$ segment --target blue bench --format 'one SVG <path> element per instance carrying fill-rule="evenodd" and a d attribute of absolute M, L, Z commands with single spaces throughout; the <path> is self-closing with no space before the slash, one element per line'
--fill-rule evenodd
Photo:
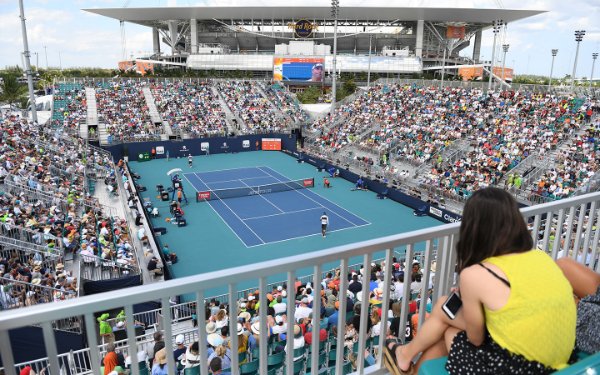
<path fill-rule="evenodd" d="M 579 361 L 572 365 L 553 374 L 560 375 L 583 375 L 593 373 L 600 373 L 600 352 L 592 355 L 586 353 L 580 352 L 577 355 Z M 419 370 L 419 375 L 443 375 L 448 374 L 445 368 L 447 357 L 442 357 L 436 359 L 425 361 L 421 366 Z M 589 368 L 595 370 L 595 372 L 589 372 Z"/>

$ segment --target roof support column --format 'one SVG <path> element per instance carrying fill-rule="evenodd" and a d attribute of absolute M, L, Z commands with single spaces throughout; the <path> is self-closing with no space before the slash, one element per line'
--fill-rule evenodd
<path fill-rule="evenodd" d="M 481 42 L 482 38 L 482 31 L 480 28 L 475 34 L 475 39 L 474 43 L 472 59 L 473 59 L 475 63 L 479 63 L 480 61 Z"/>
<path fill-rule="evenodd" d="M 191 54 L 197 54 L 198 52 L 198 41 L 197 24 L 197 20 L 195 19 L 190 19 L 190 27 L 191 47 Z"/>
<path fill-rule="evenodd" d="M 176 46 L 178 38 L 177 21 L 173 20 L 169 20 L 168 23 L 169 32 L 171 48 L 172 50 L 172 55 L 175 55 L 176 51 Z"/>
<path fill-rule="evenodd" d="M 153 51 L 154 55 L 160 55 L 160 41 L 159 32 L 158 28 L 154 27 L 152 28 L 153 44 Z"/>
<path fill-rule="evenodd" d="M 423 43 L 424 27 L 424 20 L 418 20 L 417 22 L 416 39 L 415 52 L 415 56 L 421 58 L 422 56 Z"/>

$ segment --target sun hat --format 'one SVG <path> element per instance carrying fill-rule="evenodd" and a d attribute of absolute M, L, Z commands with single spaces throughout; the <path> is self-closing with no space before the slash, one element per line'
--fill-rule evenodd
<path fill-rule="evenodd" d="M 223 339 L 220 334 L 213 333 L 209 335 L 208 334 L 207 340 L 210 345 L 214 347 L 221 345 L 223 343 Z"/>
<path fill-rule="evenodd" d="M 260 334 L 260 321 L 257 321 L 251 325 L 251 329 L 254 334 Z"/>
<path fill-rule="evenodd" d="M 251 318 L 251 314 L 248 312 L 247 311 L 239 313 L 238 318 L 244 318 L 246 322 L 249 322 Z"/>
<path fill-rule="evenodd" d="M 238 323 L 237 323 L 237 334 L 238 336 L 242 334 L 243 334 L 243 329 L 242 324 Z"/>
<path fill-rule="evenodd" d="M 209 322 L 206 326 L 206 330 L 207 334 L 211 334 L 215 333 L 217 328 L 216 329 L 216 324 L 213 322 Z"/>

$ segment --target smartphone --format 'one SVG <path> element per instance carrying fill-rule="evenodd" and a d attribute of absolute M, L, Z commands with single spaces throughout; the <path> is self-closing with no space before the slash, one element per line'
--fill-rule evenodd
<path fill-rule="evenodd" d="M 453 292 L 448 298 L 442 306 L 442 309 L 451 320 L 454 320 L 456 316 L 462 305 L 462 301 L 457 293 Z"/>

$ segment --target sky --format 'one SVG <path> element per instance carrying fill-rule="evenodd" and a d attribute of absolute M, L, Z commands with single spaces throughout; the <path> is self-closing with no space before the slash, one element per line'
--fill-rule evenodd
<path fill-rule="evenodd" d="M 590 77 L 592 66 L 592 52 L 600 52 L 600 7 L 598 0 L 479 0 L 398 0 L 393 2 L 393 6 L 436 7 L 466 7 L 543 10 L 547 13 L 510 24 L 499 35 L 499 44 L 511 44 L 506 59 L 507 67 L 513 67 L 517 75 L 532 74 L 549 76 L 551 59 L 551 49 L 559 49 L 554 68 L 554 77 L 563 77 L 572 72 L 576 46 L 574 35 L 575 30 L 587 30 L 580 48 L 576 77 Z M 39 61 L 39 67 L 92 67 L 115 68 L 122 55 L 119 21 L 82 11 L 81 8 L 169 6 L 174 3 L 178 6 L 247 6 L 250 2 L 239 0 L 207 0 L 203 1 L 175 0 L 24 0 L 29 46 L 32 56 L 32 65 Z M 22 64 L 21 54 L 23 50 L 18 0 L 0 0 L 0 68 Z M 127 56 L 144 54 L 152 51 L 152 38 L 150 29 L 132 24 L 126 24 L 125 31 L 126 36 Z M 484 60 L 490 60 L 492 55 L 493 34 L 488 30 L 483 35 L 481 55 Z M 292 0 L 285 4 L 303 6 L 329 6 L 330 0 Z M 253 0 L 253 6 L 282 4 L 282 0 Z M 364 0 L 340 0 L 340 6 L 364 6 Z M 390 6 L 390 0 L 369 0 L 369 6 Z M 597 62 L 594 77 L 600 77 L 600 62 Z M 472 51 L 468 48 L 462 51 L 461 55 L 470 56 Z M 163 51 L 170 50 L 164 46 L 160 46 Z"/>

